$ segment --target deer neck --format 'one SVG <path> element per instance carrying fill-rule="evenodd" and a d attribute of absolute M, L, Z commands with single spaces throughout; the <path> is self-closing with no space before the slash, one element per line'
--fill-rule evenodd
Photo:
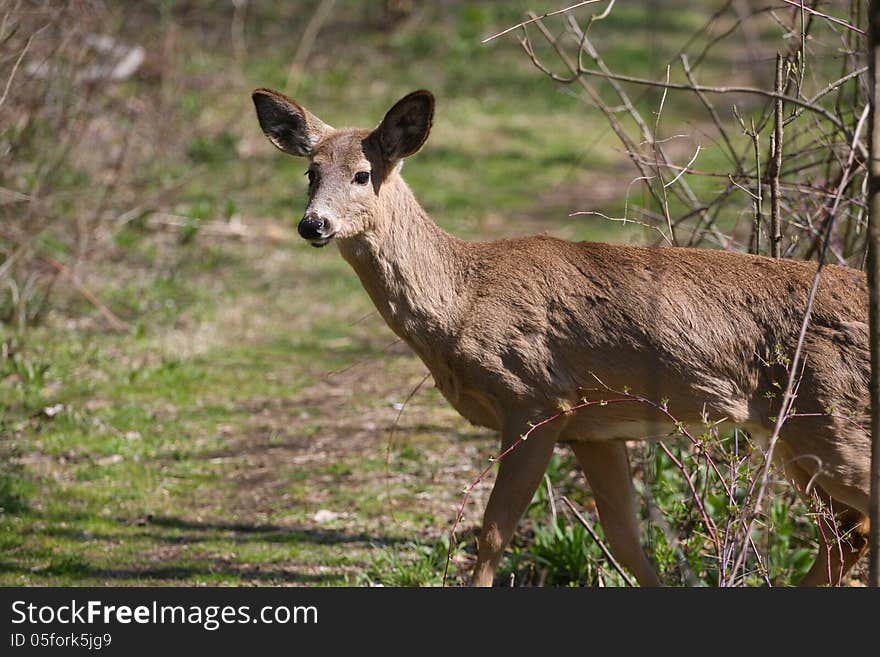
<path fill-rule="evenodd" d="M 377 308 L 392 330 L 424 356 L 435 351 L 440 341 L 453 334 L 462 303 L 462 283 L 466 266 L 466 243 L 448 234 L 433 222 L 402 179 L 395 175 L 386 182 L 387 188 L 380 195 L 379 213 L 372 229 L 352 238 L 339 240 L 339 250 L 354 269 Z"/>

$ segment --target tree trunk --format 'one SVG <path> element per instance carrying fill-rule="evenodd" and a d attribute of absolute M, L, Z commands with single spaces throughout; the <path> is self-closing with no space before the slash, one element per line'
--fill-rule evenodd
<path fill-rule="evenodd" d="M 880 587 L 880 115 L 875 111 L 880 95 L 876 74 L 880 57 L 880 0 L 869 0 L 869 43 L 868 48 L 870 97 L 869 136 L 870 159 L 868 192 L 869 218 L 868 267 L 867 273 L 870 291 L 870 324 L 871 374 L 870 387 L 872 446 L 870 508 L 869 586 Z"/>

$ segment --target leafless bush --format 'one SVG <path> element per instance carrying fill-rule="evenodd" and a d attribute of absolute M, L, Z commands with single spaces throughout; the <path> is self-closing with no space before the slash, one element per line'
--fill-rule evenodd
<path fill-rule="evenodd" d="M 865 224 L 867 68 L 863 53 L 864 28 L 860 26 L 859 3 L 851 3 L 851 21 L 830 18 L 807 4 L 803 12 L 796 1 L 791 8 L 762 8 L 746 11 L 742 3 L 727 1 L 667 66 L 667 79 L 653 80 L 615 73 L 594 45 L 589 31 L 613 11 L 613 1 L 582 24 L 569 14 L 562 32 L 557 34 L 541 19 L 522 26 L 521 45 L 534 64 L 555 81 L 581 89 L 583 99 L 604 113 L 634 165 L 651 202 L 645 206 L 629 204 L 626 220 L 637 220 L 655 229 L 661 241 L 674 245 L 711 245 L 769 255 L 817 258 L 825 235 L 830 234 L 828 253 L 835 263 L 861 267 L 865 257 Z M 765 30 L 774 25 L 779 27 L 781 50 L 773 55 L 762 41 L 758 53 L 772 59 L 743 72 L 746 78 L 768 78 L 766 86 L 745 83 L 720 86 L 700 83 L 700 73 L 711 51 L 749 32 Z M 680 138 L 681 126 L 664 125 L 663 108 L 668 93 L 687 93 L 704 108 L 703 136 L 730 161 L 726 169 L 701 169 L 700 160 L 706 146 L 690 135 L 697 143 L 686 160 L 677 163 L 669 153 L 669 143 Z M 649 120 L 639 108 L 639 94 L 647 87 L 662 90 L 661 100 Z M 537 56 L 529 29 L 536 30 L 558 58 L 558 67 Z"/>
<path fill-rule="evenodd" d="M 72 0 L 64 3 L 17 1 L 0 8 L 0 181 L 0 322 L 11 322 L 20 329 L 36 321 L 47 310 L 50 294 L 61 287 L 77 291 L 98 309 L 111 329 L 126 327 L 89 289 L 90 262 L 110 244 L 113 233 L 145 208 L 156 204 L 162 195 L 138 195 L 137 171 L 152 159 L 159 144 L 143 128 L 144 109 L 140 100 L 126 86 L 145 60 L 145 49 L 123 36 L 124 19 L 115 7 L 98 0 Z"/>

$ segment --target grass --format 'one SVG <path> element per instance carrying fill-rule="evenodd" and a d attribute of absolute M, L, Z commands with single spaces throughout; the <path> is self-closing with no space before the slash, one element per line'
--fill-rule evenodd
<path fill-rule="evenodd" d="M 465 424 L 427 384 L 402 415 L 386 472 L 386 446 L 399 406 L 424 375 L 423 365 L 382 324 L 351 271 L 332 250 L 316 251 L 297 240 L 293 228 L 305 200 L 304 162 L 279 155 L 264 142 L 250 107 L 249 90 L 257 86 L 284 87 L 308 3 L 287 3 L 249 8 L 245 28 L 248 50 L 240 61 L 227 45 L 230 16 L 207 5 L 198 21 L 185 4 L 161 3 L 137 15 L 140 42 L 172 53 L 158 81 L 149 77 L 124 82 L 124 93 L 146 101 L 163 124 L 162 156 L 145 164 L 132 198 L 147 198 L 174 181 L 185 180 L 171 209 L 186 220 L 181 228 L 155 228 L 146 212 L 115 233 L 107 257 L 93 263 L 86 278 L 106 304 L 132 326 L 128 332 L 106 332 L 93 306 L 77 294 L 59 294 L 46 322 L 21 334 L 2 327 L 0 373 L 0 585 L 268 584 L 409 586 L 438 584 L 445 562 L 447 534 L 463 487 L 495 448 L 494 436 Z M 479 46 L 480 38 L 518 21 L 524 8 L 546 11 L 559 3 L 432 3 L 389 30 L 366 2 L 342 1 L 318 42 L 294 95 L 333 125 L 374 125 L 393 100 L 418 87 L 432 88 L 440 101 L 429 146 L 405 167 L 404 176 L 440 225 L 468 238 L 485 238 L 546 231 L 570 239 L 639 240 L 642 234 L 595 218 L 568 219 L 569 211 L 596 209 L 620 215 L 630 175 L 603 120 L 579 100 L 561 92 L 533 69 L 510 38 Z M 540 491 L 503 569 L 503 578 L 567 585 L 616 581 L 577 524 L 550 520 Z M 694 9 L 658 13 L 637 5 L 620 7 L 601 29 L 601 46 L 623 71 L 649 76 L 705 16 Z M 472 556 L 476 511 L 469 511 L 452 570 L 452 582 L 459 584 Z M 556 460 L 550 478 L 580 503 L 589 504 L 572 462 Z M 251 230 L 244 240 L 218 238 L 204 231 L 205 223 L 241 217 Z M 93 184 L 95 173 L 76 166 L 66 180 L 72 188 Z M 784 508 L 777 511 L 780 535 L 802 547 Z M 670 98 L 669 122 L 688 121 L 691 107 Z M 491 480 L 477 488 L 474 509 L 482 508 Z M 58 258 L 70 257 L 62 243 L 45 245 Z M 658 540 L 654 556 L 663 563 L 662 544 Z M 157 111 L 160 96 L 170 109 Z"/>

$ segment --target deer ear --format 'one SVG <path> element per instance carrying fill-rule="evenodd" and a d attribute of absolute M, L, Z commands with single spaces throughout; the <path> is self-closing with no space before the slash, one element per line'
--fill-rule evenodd
<path fill-rule="evenodd" d="M 279 149 L 291 155 L 308 156 L 314 147 L 332 128 L 300 106 L 296 102 L 280 93 L 262 88 L 254 91 L 252 95 L 260 125 L 267 138 Z"/>
<path fill-rule="evenodd" d="M 427 139 L 432 125 L 434 108 L 434 97 L 429 91 L 419 90 L 409 94 L 397 102 L 387 113 L 373 134 L 385 161 L 391 163 L 414 154 L 421 148 Z"/>

